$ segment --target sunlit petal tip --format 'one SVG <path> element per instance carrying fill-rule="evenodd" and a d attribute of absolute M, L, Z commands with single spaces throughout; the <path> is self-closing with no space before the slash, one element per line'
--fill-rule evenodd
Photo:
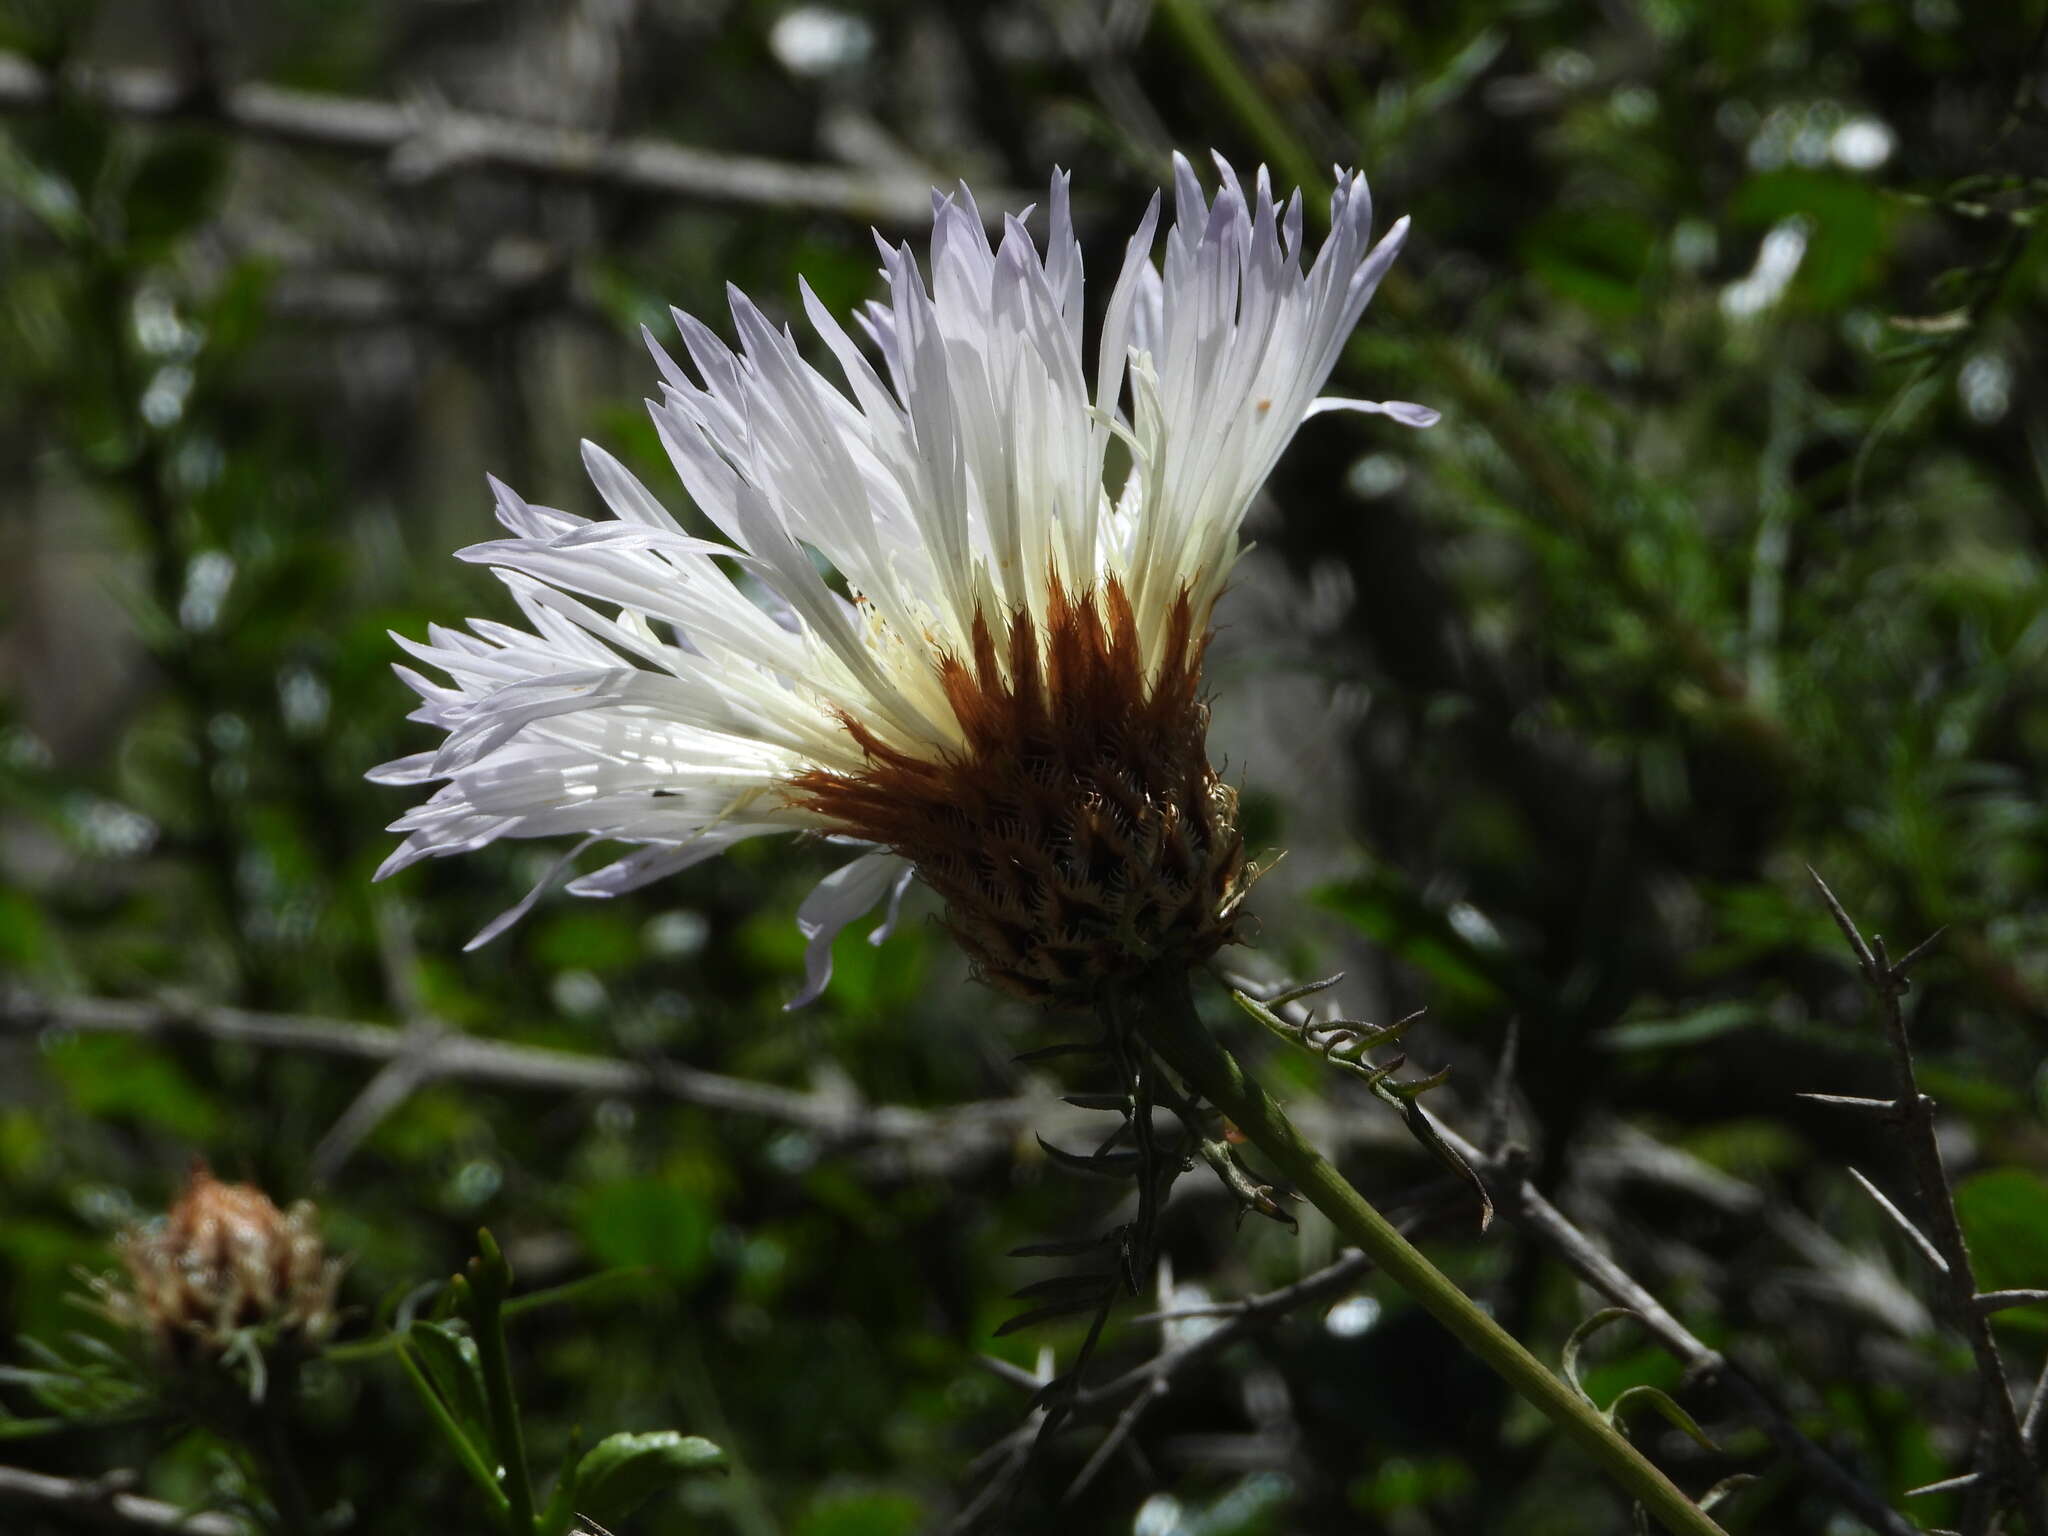
<path fill-rule="evenodd" d="M 1311 403 L 1306 413 L 1306 418 L 1334 412 L 1383 415 L 1402 425 L 1417 428 L 1431 427 L 1441 419 L 1441 413 L 1433 408 L 1407 401 L 1375 401 L 1333 397 L 1320 397 Z"/>

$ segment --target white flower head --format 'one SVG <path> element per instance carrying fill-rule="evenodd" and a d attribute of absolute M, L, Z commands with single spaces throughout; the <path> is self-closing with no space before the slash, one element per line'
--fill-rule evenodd
<path fill-rule="evenodd" d="M 1226 162 L 1213 202 L 1176 156 L 1176 218 L 1156 266 L 1157 196 L 1126 249 L 1092 358 L 1084 357 L 1082 264 L 1063 173 L 1052 178 L 1044 249 L 1013 216 L 993 245 L 969 191 L 935 198 L 928 282 L 909 246 L 881 246 L 887 296 L 856 317 L 877 361 L 804 286 L 803 308 L 844 382 L 829 379 L 739 291 L 730 292 L 737 350 L 692 316 L 675 314 L 694 377 L 648 338 L 664 382 L 650 412 L 686 491 L 723 539 L 693 536 L 613 456 L 586 442 L 584 463 L 613 517 L 593 520 L 529 504 L 494 480 L 503 538 L 462 551 L 506 582 L 529 627 L 480 620 L 398 643 L 450 683 L 399 668 L 445 741 L 373 772 L 379 782 L 441 786 L 392 826 L 406 837 L 379 874 L 505 838 L 580 836 L 557 870 L 597 840 L 635 845 L 622 859 L 568 882 L 572 894 L 610 897 L 683 869 L 761 833 L 809 832 L 868 846 L 802 903 L 797 920 L 810 942 L 803 1003 L 823 989 L 837 932 L 921 875 L 946 901 L 947 920 L 987 979 L 1031 998 L 1070 998 L 1165 957 L 1195 961 L 1225 942 L 1248 879 L 1231 791 L 1207 765 L 1199 670 L 1213 608 L 1237 558 L 1246 510 L 1303 420 L 1325 409 L 1368 410 L 1420 427 L 1436 420 L 1423 406 L 1318 397 L 1347 338 L 1405 239 L 1405 218 L 1374 245 L 1365 178 L 1339 171 L 1328 237 L 1305 268 L 1301 193 L 1279 204 L 1262 167 L 1249 197 Z M 472 941 L 483 943 L 520 916 L 551 879 Z"/>

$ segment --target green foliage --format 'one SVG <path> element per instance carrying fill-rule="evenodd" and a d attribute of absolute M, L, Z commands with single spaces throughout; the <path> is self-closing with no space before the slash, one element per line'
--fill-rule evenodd
<path fill-rule="evenodd" d="M 608 1267 L 646 1267 L 676 1285 L 686 1284 L 701 1274 L 711 1258 L 710 1242 L 716 1213 L 704 1197 L 683 1184 L 662 1178 L 635 1178 L 595 1185 L 583 1195 L 578 1224 L 594 1259 Z"/>
<path fill-rule="evenodd" d="M 649 1499 L 688 1478 L 725 1468 L 725 1454 L 708 1440 L 671 1431 L 620 1433 L 608 1437 L 586 1453 L 575 1469 L 573 1507 L 580 1516 L 603 1525 L 619 1525 Z"/>
<path fill-rule="evenodd" d="M 2030 1168 L 2006 1167 L 1983 1170 L 1958 1182 L 1955 1200 L 1981 1289 L 2045 1289 L 2041 1278 L 2048 1273 L 2048 1179 Z M 2031 1307 L 1995 1313 L 1999 1323 L 2034 1331 L 2048 1331 L 2048 1312 Z"/>

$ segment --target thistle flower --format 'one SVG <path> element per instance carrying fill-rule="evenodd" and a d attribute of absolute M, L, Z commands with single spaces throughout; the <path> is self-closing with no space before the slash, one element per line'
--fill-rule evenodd
<path fill-rule="evenodd" d="M 801 1004 L 823 989 L 837 932 L 886 898 L 890 922 L 913 875 L 944 899 L 945 919 L 985 980 L 1028 999 L 1084 1001 L 1118 979 L 1161 961 L 1197 963 L 1230 939 L 1251 870 L 1236 823 L 1236 795 L 1208 763 L 1201 667 L 1213 609 L 1240 552 L 1239 528 L 1254 497 L 1305 417 L 1346 408 L 1428 426 L 1436 413 L 1410 404 L 1318 398 L 1345 340 L 1404 241 L 1405 219 L 1374 246 L 1364 177 L 1339 172 L 1328 237 L 1306 270 L 1301 193 L 1280 205 L 1262 168 L 1248 197 L 1227 162 L 1213 202 L 1177 156 L 1175 222 L 1156 267 L 1157 196 L 1126 249 L 1091 360 L 1084 361 L 1082 263 L 1063 173 L 1053 177 L 1043 250 L 1014 216 L 992 247 L 970 192 L 935 197 L 929 288 L 909 247 L 881 247 L 888 297 L 857 316 L 880 368 L 804 285 L 803 308 L 845 382 L 831 383 L 742 293 L 730 292 L 737 352 L 692 316 L 675 314 L 695 378 L 648 338 L 664 382 L 652 418 L 686 490 L 724 540 L 692 536 L 614 457 L 586 442 L 584 464 L 613 517 L 594 521 L 528 503 L 493 481 L 507 537 L 460 552 L 504 579 L 531 628 L 486 621 L 399 643 L 451 685 L 399 668 L 446 741 L 372 773 L 381 783 L 442 785 L 392 827 L 407 836 L 379 874 L 511 837 L 582 836 L 567 860 L 598 840 L 638 845 L 618 861 L 568 882 L 572 894 L 610 897 L 696 864 L 758 834 L 811 832 L 867 850 L 823 881 L 797 912 L 809 945 Z M 483 943 L 525 912 L 552 876 L 472 941 Z"/>
<path fill-rule="evenodd" d="M 163 1356 L 176 1360 L 219 1357 L 252 1331 L 315 1348 L 326 1340 L 336 1325 L 335 1299 L 344 1263 L 325 1254 L 313 1205 L 302 1200 L 283 1212 L 255 1185 L 221 1183 L 202 1162 L 195 1166 L 180 1197 L 165 1216 L 129 1229 L 115 1241 L 129 1283 L 98 1282 L 103 1308 L 117 1323 L 152 1337 Z"/>

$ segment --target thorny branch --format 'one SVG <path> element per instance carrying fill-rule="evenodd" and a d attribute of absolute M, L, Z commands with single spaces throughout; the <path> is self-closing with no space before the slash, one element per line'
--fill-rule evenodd
<path fill-rule="evenodd" d="M 449 1034 L 422 1040 L 404 1028 L 319 1017 L 160 1002 L 51 997 L 19 989 L 0 991 L 0 1034 L 69 1029 L 167 1039 L 183 1032 L 270 1049 L 302 1050 L 377 1063 L 413 1058 L 419 1082 L 454 1081 L 525 1090 L 649 1097 L 767 1119 L 817 1136 L 828 1145 L 883 1155 L 911 1172 L 946 1172 L 982 1157 L 1000 1155 L 1062 1107 L 1057 1101 L 1031 1093 L 938 1111 L 863 1103 L 841 1093 L 807 1093 L 662 1062 L 636 1062 Z M 1503 1216 L 1564 1261 L 1603 1297 L 1637 1311 L 1658 1343 L 1697 1374 L 1714 1378 L 1802 1472 L 1884 1536 L 1913 1536 L 1915 1528 L 1796 1426 L 1767 1393 L 1688 1330 L 1534 1187 L 1514 1152 L 1491 1157 L 1439 1120 L 1438 1131 L 1489 1183 Z M 1074 1397 L 1075 1412 L 1096 1409 L 1135 1389 L 1158 1360 Z M 1255 1318 L 1278 1316 L 1263 1297 L 1246 1304 Z M 1367 1139 L 1351 1116 L 1350 1140 Z M 1008 1439 L 988 1453 L 1001 1462 Z M 1169 1381 L 1192 1357 L 1159 1379 Z"/>
<path fill-rule="evenodd" d="M 1097 1387 L 1079 1387 L 1063 1404 L 1067 1421 L 1086 1421 L 1120 1409 L 1109 1434 L 1085 1464 L 1071 1491 L 1083 1489 L 1112 1455 L 1129 1441 L 1146 1409 L 1167 1395 L 1176 1381 L 1200 1363 L 1213 1358 L 1243 1338 L 1293 1312 L 1341 1296 L 1354 1288 L 1374 1267 L 1365 1255 L 1352 1250 L 1325 1267 L 1285 1286 L 1202 1314 L 1223 1319 L 1219 1326 L 1173 1345 Z M 956 1532 L 973 1529 L 1010 1490 L 1041 1436 L 1043 1407 L 978 1458 L 977 1469 L 988 1469 L 988 1481 L 950 1527 Z M 1046 1384 L 991 1358 L 989 1368 L 1035 1393 Z M 1152 1321 L 1169 1321 L 1174 1314 L 1164 1314 Z"/>
<path fill-rule="evenodd" d="M 1865 984 L 1877 1003 L 1891 1049 L 1898 1094 L 1883 1111 L 1901 1128 L 1921 1200 L 1934 1230 L 1924 1235 L 1892 1206 L 1893 1217 L 1910 1231 L 1929 1256 L 1936 1291 L 1948 1320 L 1969 1342 L 1983 1393 L 1983 1426 L 1979 1439 L 1982 1467 L 2021 1516 L 2031 1536 L 2048 1536 L 2048 1506 L 1987 1311 L 1980 1303 L 1971 1260 L 1940 1149 L 1933 1100 L 1920 1090 L 1902 999 L 1909 987 L 1909 969 L 1941 935 L 1937 932 L 1896 962 L 1890 958 L 1881 935 L 1866 939 L 1818 872 L 1809 872 L 1854 954 Z M 1979 1511 L 1985 1529 L 1995 1518 L 1995 1510 L 1987 1503 Z"/>
<path fill-rule="evenodd" d="M 114 1474 L 90 1480 L 49 1476 L 24 1469 L 0 1466 L 0 1504 L 15 1503 L 59 1512 L 72 1519 L 91 1521 L 113 1529 L 152 1532 L 174 1532 L 184 1536 L 250 1536 L 250 1526 L 233 1516 L 212 1512 L 187 1512 L 174 1505 L 127 1492 L 133 1474 Z"/>
<path fill-rule="evenodd" d="M 930 218 L 931 188 L 926 177 L 798 164 L 713 152 L 650 137 L 614 138 L 575 129 L 466 112 L 433 102 L 395 103 L 294 90 L 256 83 L 200 88 L 170 71 L 78 65 L 57 75 L 16 54 L 0 53 L 0 112 L 36 112 L 69 97 L 123 118 L 203 122 L 255 140 L 381 159 L 393 180 L 416 183 L 466 169 L 510 170 L 553 181 L 645 195 L 788 210 L 815 211 L 892 225 L 920 224 Z M 993 221 L 1031 199 L 998 190 L 978 200 Z"/>
<path fill-rule="evenodd" d="M 1034 1397 L 1032 1444 L 1044 1445 L 1065 1425 L 1103 1331 L 1123 1294 L 1137 1294 L 1147 1277 L 1157 1273 L 1158 1218 L 1177 1180 L 1201 1156 L 1237 1205 L 1239 1219 L 1252 1212 L 1296 1228 L 1295 1218 L 1279 1204 L 1279 1193 L 1255 1180 L 1220 1128 L 1221 1117 L 1194 1096 L 1180 1093 L 1117 1009 L 1106 1010 L 1102 1043 L 1052 1046 L 1051 1054 L 1105 1054 L 1116 1070 L 1118 1087 L 1115 1093 L 1067 1095 L 1064 1102 L 1082 1109 L 1117 1111 L 1123 1124 L 1088 1157 L 1063 1151 L 1038 1138 L 1055 1163 L 1096 1175 L 1135 1180 L 1135 1216 L 1103 1237 L 1088 1242 L 1035 1244 L 1013 1251 L 1012 1257 L 1054 1257 L 1114 1248 L 1117 1262 L 1109 1271 L 1057 1276 L 1014 1292 L 1013 1299 L 1045 1303 L 1005 1322 L 997 1336 L 1078 1311 L 1091 1314 L 1084 1339 L 1067 1370 L 1039 1384 Z M 1135 1401 L 1068 1491 L 1066 1498 L 1076 1498 L 1134 1428 L 1144 1406 Z M 1163 1143 L 1155 1135 L 1154 1109 L 1164 1106 L 1180 1124 L 1181 1138 Z"/>
<path fill-rule="evenodd" d="M 1537 1189 L 1528 1175 L 1525 1155 L 1511 1147 L 1493 1156 L 1437 1118 L 1436 1129 L 1441 1138 L 1489 1183 L 1498 1209 L 1507 1220 L 1562 1261 L 1589 1286 L 1610 1301 L 1638 1313 L 1647 1332 L 1696 1379 L 1717 1381 L 1803 1475 L 1884 1536 L 1916 1536 L 1917 1528 L 1799 1428 L 1769 1394 L 1686 1327 Z M 1254 984 L 1242 977 L 1225 978 L 1237 989 L 1255 993 Z M 1274 1011 L 1301 1010 L 1299 1001 L 1282 1001 Z"/>

